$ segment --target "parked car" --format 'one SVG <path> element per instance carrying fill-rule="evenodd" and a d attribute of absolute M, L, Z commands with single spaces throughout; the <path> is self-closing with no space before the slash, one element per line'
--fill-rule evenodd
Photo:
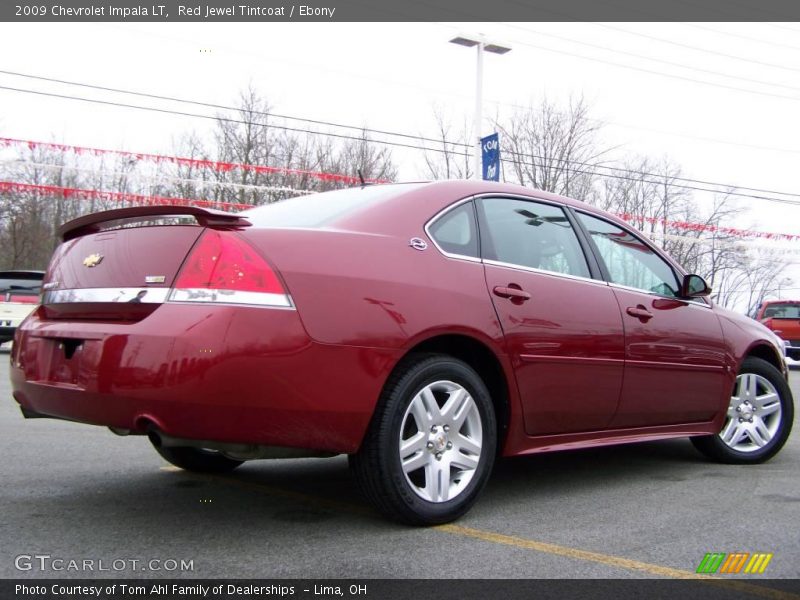
<path fill-rule="evenodd" d="M 348 454 L 356 481 L 382 513 L 409 524 L 443 523 L 466 513 L 488 480 L 497 453 L 506 456 L 689 436 L 702 453 L 722 462 L 748 464 L 769 460 L 785 443 L 793 422 L 793 402 L 780 340 L 762 324 L 712 304 L 705 280 L 684 270 L 635 229 L 611 215 L 580 202 L 544 192 L 494 182 L 452 181 L 358 187 L 291 199 L 235 214 L 184 206 L 132 207 L 85 216 L 66 224 L 46 276 L 42 304 L 19 328 L 11 358 L 12 392 L 26 417 L 54 417 L 109 427 L 118 434 L 145 434 L 166 461 L 192 471 L 225 472 L 255 458 Z"/>
<path fill-rule="evenodd" d="M 800 361 L 800 301 L 775 300 L 777 301 L 764 301 L 755 308 L 753 318 L 760 321 L 782 339 L 785 343 L 787 356 L 793 360 Z"/>
<path fill-rule="evenodd" d="M 12 340 L 16 329 L 24 318 L 32 311 L 39 302 L 42 280 L 44 276 L 44 271 L 16 270 L 0 271 L 0 345 Z"/>

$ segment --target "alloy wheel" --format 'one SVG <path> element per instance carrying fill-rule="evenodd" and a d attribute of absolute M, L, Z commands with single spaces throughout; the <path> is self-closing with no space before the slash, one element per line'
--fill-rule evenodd
<path fill-rule="evenodd" d="M 776 434 L 781 424 L 782 412 L 780 397 L 776 388 L 767 378 L 755 373 L 743 373 L 737 377 L 727 413 L 727 420 L 719 436 L 728 447 L 739 452 L 753 452 L 768 445 Z"/>
<path fill-rule="evenodd" d="M 435 503 L 442 503 L 453 499 L 465 489 L 475 474 L 481 458 L 483 433 L 478 406 L 468 391 L 462 386 L 451 381 L 437 381 L 427 385 L 414 396 L 404 414 L 399 438 L 399 454 L 403 473 L 412 490 L 422 499 Z"/>

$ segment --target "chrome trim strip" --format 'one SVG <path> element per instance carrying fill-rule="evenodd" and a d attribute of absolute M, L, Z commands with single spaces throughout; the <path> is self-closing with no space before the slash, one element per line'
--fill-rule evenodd
<path fill-rule="evenodd" d="M 512 193 L 498 192 L 486 192 L 466 197 L 445 207 L 428 220 L 424 226 L 425 233 L 439 252 L 445 257 L 530 272 L 598 284 L 647 294 L 657 298 L 663 298 L 679 300 L 685 303 L 711 309 L 712 303 L 702 300 L 694 300 L 660 295 L 646 290 L 614 283 L 600 279 L 589 278 L 550 271 L 487 259 L 478 258 L 446 252 L 439 245 L 429 231 L 429 227 L 443 215 L 470 201 L 476 201 L 483 198 L 495 198 L 499 197 L 544 203 L 565 210 L 568 206 L 574 210 L 605 221 L 620 228 L 620 225 L 588 210 L 565 203 L 539 197 Z M 625 229 L 673 268 L 680 267 L 657 247 L 643 232 L 629 226 Z"/>
<path fill-rule="evenodd" d="M 92 288 L 48 290 L 43 292 L 42 299 L 42 305 L 56 304 L 79 303 L 162 303 L 166 301 L 169 293 L 169 288 L 132 288 Z"/>
<path fill-rule="evenodd" d="M 176 288 L 169 294 L 168 301 L 179 303 L 208 303 L 241 305 L 264 306 L 294 309 L 293 302 L 288 294 L 283 294 L 204 288 Z"/>
<path fill-rule="evenodd" d="M 646 360 L 634 360 L 626 359 L 625 362 L 626 366 L 641 367 L 648 368 L 669 369 L 678 368 L 690 370 L 721 371 L 725 371 L 725 365 L 714 365 L 687 363 L 666 362 Z"/>
<path fill-rule="evenodd" d="M 613 358 L 599 358 L 579 356 L 528 354 L 519 354 L 520 358 L 524 361 L 537 362 L 544 362 L 566 364 L 582 363 L 586 364 L 602 366 L 622 366 L 626 362 L 624 358 L 615 359 Z"/>
<path fill-rule="evenodd" d="M 571 207 L 572 205 L 566 203 L 538 197 L 533 195 L 526 195 L 517 193 L 497 192 L 482 192 L 471 197 L 476 200 L 484 198 L 505 198 L 528 201 L 538 202 L 561 208 Z"/>
<path fill-rule="evenodd" d="M 606 286 L 609 286 L 609 283 L 603 280 L 596 279 L 579 276 L 546 270 L 497 261 L 485 259 L 483 264 L 529 272 L 556 277 L 574 280 Z"/>
<path fill-rule="evenodd" d="M 184 289 L 163 288 L 93 288 L 50 290 L 43 293 L 42 305 L 81 303 L 136 303 L 161 304 L 166 302 L 187 303 L 210 303 L 240 305 L 265 306 L 295 310 L 291 297 L 286 294 L 280 294 L 226 290 L 213 290 L 201 288 Z"/>

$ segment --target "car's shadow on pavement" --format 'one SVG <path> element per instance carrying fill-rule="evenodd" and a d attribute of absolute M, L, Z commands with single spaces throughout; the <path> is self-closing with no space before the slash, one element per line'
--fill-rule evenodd
<path fill-rule="evenodd" d="M 35 520 L 50 511 L 69 515 L 76 524 L 88 523 L 92 530 L 114 529 L 124 537 L 126 530 L 135 530 L 137 537 L 147 531 L 169 538 L 193 537 L 192 528 L 213 526 L 215 533 L 263 525 L 273 522 L 291 523 L 303 530 L 315 530 L 357 522 L 384 531 L 398 527 L 384 520 L 359 493 L 349 472 L 346 457 L 269 461 L 254 461 L 227 475 L 205 475 L 186 472 L 166 465 L 145 471 L 133 465 L 120 474 L 103 473 L 103 465 L 96 465 L 94 472 L 100 477 L 87 486 L 74 477 L 49 482 L 56 487 L 46 499 L 46 510 L 35 502 L 26 506 L 26 517 Z M 728 477 L 725 467 L 706 462 L 685 439 L 537 455 L 499 460 L 478 505 L 482 512 L 504 511 L 521 504 L 553 511 L 572 497 L 607 494 L 617 488 L 620 494 L 629 493 L 631 485 L 667 485 L 707 476 Z"/>
<path fill-rule="evenodd" d="M 544 500 L 563 499 L 575 494 L 605 493 L 615 486 L 627 489 L 637 481 L 667 485 L 702 477 L 735 477 L 735 473 L 725 474 L 725 467 L 710 463 L 698 454 L 686 439 L 542 454 L 499 460 L 479 504 L 503 507 Z M 206 476 L 168 470 L 165 474 L 173 479 L 158 478 L 167 487 L 180 490 L 204 489 L 237 497 L 237 506 L 251 518 L 261 515 L 284 520 L 323 521 L 333 517 L 380 520 L 379 516 L 359 493 L 349 472 L 345 456 L 332 459 L 265 461 L 255 461 L 230 474 L 222 476 Z M 270 498 L 269 505 L 275 500 L 291 504 L 276 513 L 273 508 L 264 512 L 264 496 Z"/>

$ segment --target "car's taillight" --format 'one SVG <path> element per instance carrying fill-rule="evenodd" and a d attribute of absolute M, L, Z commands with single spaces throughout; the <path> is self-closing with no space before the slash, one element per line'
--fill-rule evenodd
<path fill-rule="evenodd" d="M 202 302 L 287 307 L 293 306 L 290 297 L 271 266 L 246 242 L 234 234 L 211 230 L 207 230 L 193 248 L 175 280 L 169 299 L 178 302 Z"/>
<path fill-rule="evenodd" d="M 21 295 L 11 293 L 8 300 L 10 302 L 29 304 L 38 304 L 40 299 L 39 296 Z"/>

